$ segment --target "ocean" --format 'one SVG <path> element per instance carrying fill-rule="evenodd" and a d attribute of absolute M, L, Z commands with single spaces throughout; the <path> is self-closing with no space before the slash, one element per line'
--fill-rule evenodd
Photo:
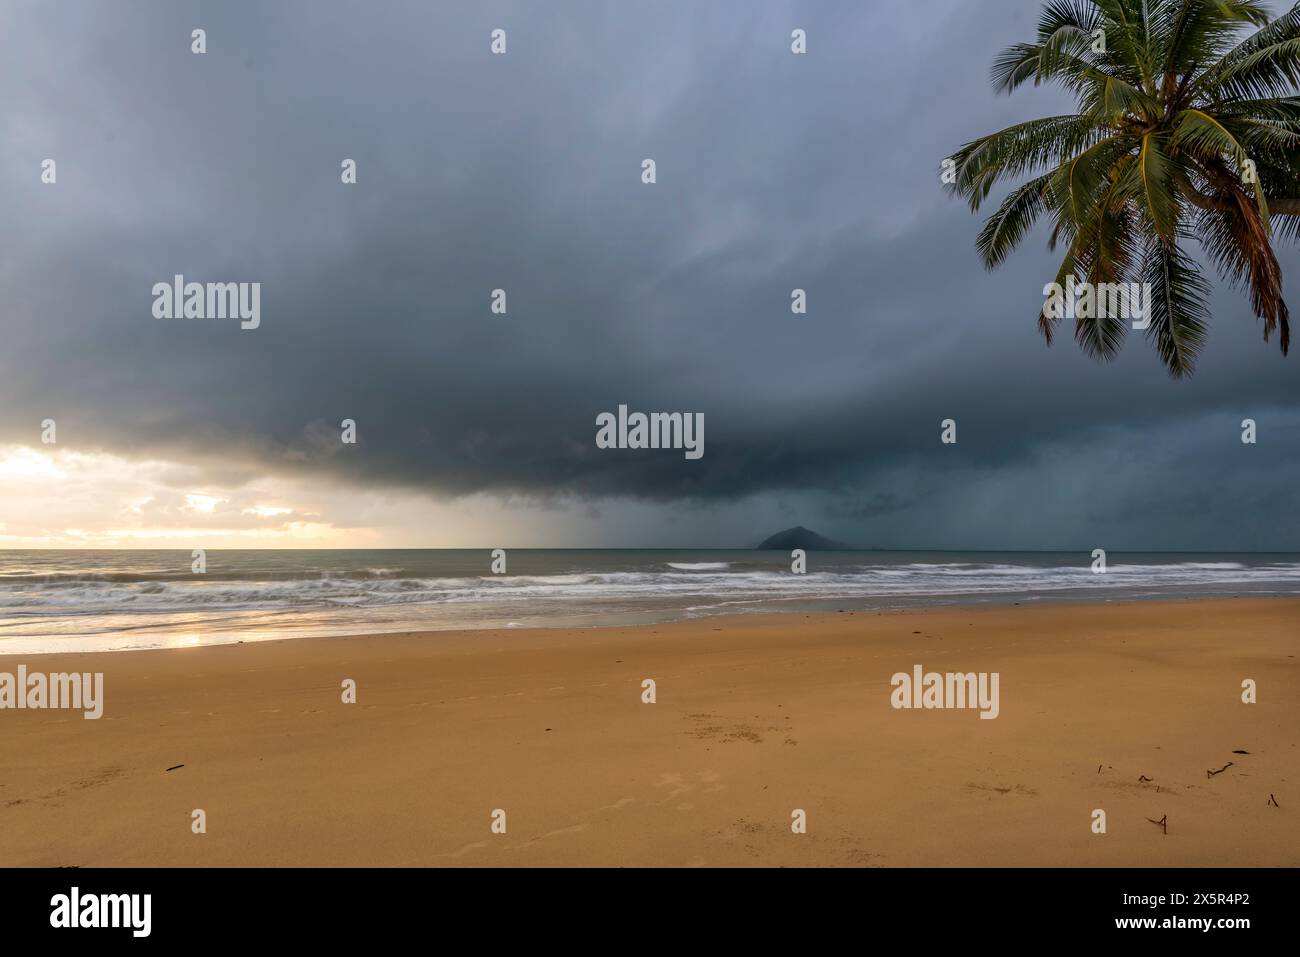
<path fill-rule="evenodd" d="M 189 550 L 0 550 L 0 654 L 143 649 L 308 636 L 478 628 L 516 628 L 641 623 L 742 612 L 865 610 L 968 603 L 1118 600 L 1300 594 L 1300 554 L 1109 553 L 1106 573 L 1094 573 L 1091 553 L 842 551 L 809 553 L 807 574 L 792 574 L 789 552 L 745 550 L 507 550 L 507 574 L 492 575 L 490 550 L 382 550 L 212 550 L 206 554 L 206 574 L 194 574 Z"/>

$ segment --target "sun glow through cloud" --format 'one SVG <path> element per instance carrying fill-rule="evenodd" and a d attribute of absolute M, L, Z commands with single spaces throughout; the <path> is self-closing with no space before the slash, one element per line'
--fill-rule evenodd
<path fill-rule="evenodd" d="M 34 478 L 60 480 L 67 474 L 56 465 L 54 455 L 19 446 L 10 446 L 0 452 L 0 481 L 7 479 L 30 479 Z"/>
<path fill-rule="evenodd" d="M 196 468 L 159 460 L 134 461 L 118 455 L 0 445 L 0 547 L 64 548 L 165 547 L 243 547 L 348 546 L 374 538 L 373 531 L 348 522 L 348 528 L 339 528 L 320 512 L 328 494 L 316 494 L 298 484 L 270 478 L 222 489 L 202 480 L 203 491 L 191 491 Z"/>
<path fill-rule="evenodd" d="M 571 510 L 553 503 L 503 502 L 476 495 L 445 502 L 415 491 L 378 488 L 365 490 L 306 477 L 251 474 L 233 482 L 229 470 L 211 470 L 199 464 L 153 458 L 137 460 L 104 452 L 79 452 L 58 446 L 0 445 L 0 548 L 406 548 L 536 546 L 565 533 L 574 541 L 598 542 L 600 516 L 588 510 Z"/>
<path fill-rule="evenodd" d="M 212 496 L 204 495 L 195 493 L 187 493 L 185 496 L 186 507 L 192 510 L 211 514 L 215 512 L 217 505 L 227 500 Z"/>

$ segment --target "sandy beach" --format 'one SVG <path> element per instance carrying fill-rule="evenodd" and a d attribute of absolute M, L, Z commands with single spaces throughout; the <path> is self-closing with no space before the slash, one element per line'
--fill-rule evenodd
<path fill-rule="evenodd" d="M 0 658 L 0 670 L 104 672 L 104 715 L 95 721 L 73 711 L 0 711 L 0 865 L 83 866 L 375 865 L 524 866 L 1300 865 L 1300 600 L 1237 600 L 988 607 L 824 615 L 763 614 L 624 628 L 441 633 L 283 641 L 176 650 Z M 915 710 L 891 707 L 891 676 L 920 664 L 926 671 L 999 673 L 1000 714 L 988 721 L 971 709 Z M 1256 681 L 1258 703 L 1241 703 L 1241 684 Z M 1092 833 L 1093 809 L 1106 811 L 1106 834 Z M 493 810 L 506 811 L 506 834 L 491 832 Z M 206 813 L 206 834 L 191 832 L 192 810 Z M 792 833 L 793 810 L 806 812 L 807 833 Z M 343 703 L 341 684 L 355 679 L 357 703 Z M 642 681 L 655 681 L 656 701 L 643 704 Z"/>

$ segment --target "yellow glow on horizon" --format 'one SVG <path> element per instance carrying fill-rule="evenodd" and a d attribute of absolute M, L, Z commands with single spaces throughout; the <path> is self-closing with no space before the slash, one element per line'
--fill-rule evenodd
<path fill-rule="evenodd" d="M 38 446 L 0 444 L 0 549 L 120 549 L 430 548 L 539 547 L 561 536 L 571 541 L 578 525 L 592 538 L 601 520 L 597 514 L 505 501 L 483 493 L 444 501 L 425 491 L 379 484 L 349 485 L 330 474 L 264 474 L 241 462 L 136 458 L 100 451 L 80 451 L 64 445 Z"/>
<path fill-rule="evenodd" d="M 0 548 L 182 548 L 362 547 L 374 541 L 374 530 L 362 527 L 335 528 L 312 500 L 313 492 L 297 484 L 269 478 L 248 486 L 222 488 L 203 482 L 200 491 L 177 490 L 178 477 L 197 474 L 200 470 L 180 463 L 152 460 L 137 461 L 107 453 L 12 445 L 0 447 Z"/>

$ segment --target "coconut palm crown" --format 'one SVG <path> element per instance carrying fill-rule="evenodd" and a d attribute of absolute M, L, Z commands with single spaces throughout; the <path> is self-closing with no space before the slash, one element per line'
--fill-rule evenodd
<path fill-rule="evenodd" d="M 1274 19 L 1262 0 L 1052 0 L 1044 5 L 1035 42 L 1014 44 L 997 57 L 992 72 L 995 89 L 1009 93 L 1027 82 L 1060 84 L 1075 97 L 1077 113 L 1030 120 L 965 144 L 946 162 L 948 186 L 978 211 L 998 183 L 1031 177 L 1011 191 L 980 232 L 976 246 L 989 270 L 1003 263 L 1041 216 L 1050 223 L 1050 249 L 1065 249 L 1056 283 L 1143 283 L 1150 294 L 1147 334 L 1172 377 L 1190 375 L 1207 333 L 1209 284 L 1200 264 L 1211 263 L 1222 278 L 1246 290 L 1266 340 L 1277 331 L 1282 354 L 1289 349 L 1289 322 L 1274 237 L 1294 241 L 1300 233 L 1300 3 Z M 1075 320 L 1075 339 L 1090 357 L 1109 360 L 1119 352 L 1129 323 L 1100 309 L 1080 309 Z M 1044 307 L 1038 318 L 1040 330 L 1050 346 L 1061 311 Z M 1191 239 L 1199 243 L 1200 257 L 1188 251 Z"/>

